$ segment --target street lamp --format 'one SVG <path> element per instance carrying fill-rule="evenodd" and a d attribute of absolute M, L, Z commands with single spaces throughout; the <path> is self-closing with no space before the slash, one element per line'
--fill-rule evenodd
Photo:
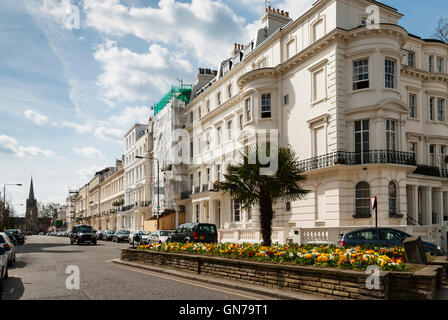
<path fill-rule="evenodd" d="M 6 186 L 13 186 L 11 185 L 18 186 L 22 186 L 22 184 L 5 184 L 3 190 L 3 210 L 2 223 L 5 228 L 5 223 L 6 207 L 6 196 L 5 194 L 6 190 Z"/>
<path fill-rule="evenodd" d="M 159 228 L 159 214 L 160 204 L 159 200 L 160 196 L 159 181 L 159 161 L 157 158 L 151 157 L 136 156 L 137 159 L 146 159 L 153 160 L 157 161 L 157 230 L 161 230 Z"/>

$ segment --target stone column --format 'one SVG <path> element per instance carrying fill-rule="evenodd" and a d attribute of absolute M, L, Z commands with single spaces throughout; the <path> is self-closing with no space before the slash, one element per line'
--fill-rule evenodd
<path fill-rule="evenodd" d="M 442 189 L 438 189 L 436 195 L 437 212 L 438 214 L 437 221 L 437 225 L 440 226 L 442 225 L 443 221 L 443 204 L 444 206 L 443 197 L 443 191 Z"/>
<path fill-rule="evenodd" d="M 425 217 L 426 215 L 426 221 L 425 225 L 432 225 L 432 213 L 433 209 L 432 196 L 432 187 L 426 187 L 425 190 L 425 196 L 426 200 L 425 202 L 426 206 L 425 207 L 426 211 L 424 214 Z"/>
<path fill-rule="evenodd" d="M 214 201 L 211 199 L 209 199 L 209 218 L 208 223 L 215 223 L 215 217 L 214 204 L 213 206 Z"/>
<path fill-rule="evenodd" d="M 201 222 L 202 224 L 203 220 L 203 213 L 204 209 L 203 208 L 203 204 L 201 200 L 199 203 L 199 222 Z"/>
<path fill-rule="evenodd" d="M 411 186 L 412 190 L 412 208 L 411 217 L 416 221 L 418 221 L 419 201 L 418 190 L 418 185 L 413 185 Z"/>

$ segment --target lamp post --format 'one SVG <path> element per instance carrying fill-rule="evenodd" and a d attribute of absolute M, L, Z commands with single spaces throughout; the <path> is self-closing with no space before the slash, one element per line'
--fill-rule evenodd
<path fill-rule="evenodd" d="M 159 161 L 157 158 L 151 157 L 136 156 L 137 159 L 144 159 L 155 160 L 157 163 L 157 229 L 159 232 L 159 214 L 160 204 L 159 200 L 160 196 L 159 181 L 159 173 L 160 175 L 159 168 Z"/>
<path fill-rule="evenodd" d="M 22 184 L 5 184 L 3 190 L 3 210 L 2 223 L 5 228 L 6 228 L 5 223 L 6 206 L 6 196 L 5 194 L 6 190 L 6 186 L 10 186 L 13 185 L 18 186 L 22 186 Z"/>

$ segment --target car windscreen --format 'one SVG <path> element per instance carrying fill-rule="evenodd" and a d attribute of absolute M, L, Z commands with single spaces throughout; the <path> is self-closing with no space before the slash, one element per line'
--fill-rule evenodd
<path fill-rule="evenodd" d="M 0 243 L 2 243 L 2 244 L 6 242 L 3 236 L 1 234 L 0 237 Z"/>
<path fill-rule="evenodd" d="M 87 233 L 89 232 L 93 232 L 93 230 L 91 226 L 80 226 L 82 227 L 77 227 L 77 232 Z"/>
<path fill-rule="evenodd" d="M 119 231 L 116 233 L 121 234 L 128 234 L 131 232 L 127 231 Z"/>
<path fill-rule="evenodd" d="M 167 231 L 160 231 L 160 236 L 169 236 L 169 232 Z"/>
<path fill-rule="evenodd" d="M 200 233 L 211 234 L 216 234 L 216 227 L 213 225 L 199 225 L 199 231 Z"/>

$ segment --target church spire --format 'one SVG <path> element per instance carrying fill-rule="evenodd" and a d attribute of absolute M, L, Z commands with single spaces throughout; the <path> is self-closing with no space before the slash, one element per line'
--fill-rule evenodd
<path fill-rule="evenodd" d="M 28 199 L 30 200 L 34 200 L 34 195 L 33 180 L 31 176 L 31 180 L 30 187 L 29 195 Z"/>

